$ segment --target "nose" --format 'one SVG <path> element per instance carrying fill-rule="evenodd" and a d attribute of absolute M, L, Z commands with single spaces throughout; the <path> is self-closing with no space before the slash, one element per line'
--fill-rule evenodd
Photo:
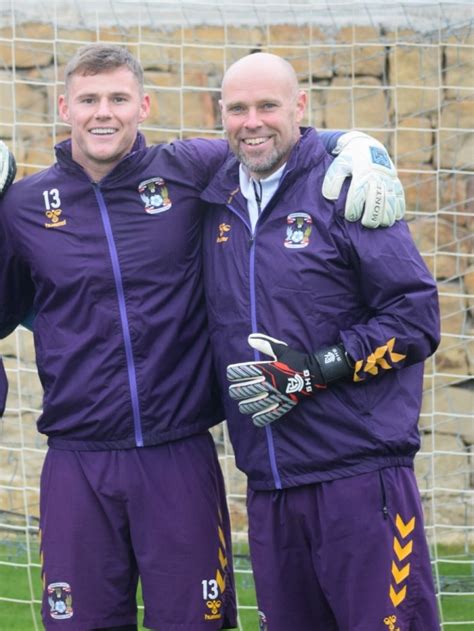
<path fill-rule="evenodd" d="M 102 97 L 98 102 L 97 108 L 95 114 L 96 118 L 107 118 L 111 117 L 111 112 L 109 100 L 106 97 Z"/>
<path fill-rule="evenodd" d="M 250 107 L 247 112 L 247 115 L 245 121 L 245 126 L 250 129 L 256 129 L 262 125 L 258 111 L 256 107 Z"/>

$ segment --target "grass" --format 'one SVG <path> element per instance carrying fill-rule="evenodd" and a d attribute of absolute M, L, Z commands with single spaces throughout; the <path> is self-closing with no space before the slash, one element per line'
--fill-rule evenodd
<path fill-rule="evenodd" d="M 474 597 L 465 595 L 462 593 L 474 593 L 474 554 L 467 554 L 461 549 L 439 545 L 438 550 L 438 558 L 437 569 L 440 579 L 441 591 L 451 593 L 441 597 L 441 608 L 444 622 L 443 631 L 474 631 L 474 624 L 470 625 L 449 624 L 450 622 L 455 623 L 466 621 L 474 621 Z"/>
<path fill-rule="evenodd" d="M 442 591 L 450 593 L 441 597 L 441 607 L 444 624 L 443 631 L 474 631 L 474 624 L 458 624 L 464 621 L 474 621 L 474 597 L 462 594 L 465 592 L 474 592 L 474 554 L 466 554 L 460 548 L 439 546 L 437 569 L 439 575 Z M 39 568 L 0 565 L 0 598 L 8 598 L 26 601 L 22 603 L 0 601 L 0 630 L 17 631 L 34 631 L 33 615 L 36 619 L 38 629 L 42 629 L 38 605 L 32 606 L 29 602 L 31 598 L 30 584 L 35 599 L 39 600 L 41 596 L 41 585 Z M 238 543 L 234 551 L 238 599 L 240 607 L 252 607 L 252 609 L 240 609 L 240 620 L 244 631 L 255 631 L 258 627 L 254 587 L 246 546 Z M 26 550 L 19 542 L 13 543 L 0 543 L 0 561 L 26 564 Z M 141 606 L 141 596 L 139 592 L 138 599 Z M 143 627 L 139 626 L 140 631 L 144 631 Z"/>

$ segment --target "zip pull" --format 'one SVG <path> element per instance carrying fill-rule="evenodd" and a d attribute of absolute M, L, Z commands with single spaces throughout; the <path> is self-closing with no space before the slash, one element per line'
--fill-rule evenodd
<path fill-rule="evenodd" d="M 379 477 L 381 489 L 382 501 L 382 511 L 384 520 L 388 519 L 388 510 L 386 498 L 386 494 L 385 487 L 383 479 L 382 470 L 379 470 Z"/>
<path fill-rule="evenodd" d="M 262 210 L 262 205 L 263 190 L 262 185 L 260 181 L 256 181 L 252 178 L 252 183 L 254 191 L 255 198 L 257 205 L 258 211 L 259 216 Z"/>

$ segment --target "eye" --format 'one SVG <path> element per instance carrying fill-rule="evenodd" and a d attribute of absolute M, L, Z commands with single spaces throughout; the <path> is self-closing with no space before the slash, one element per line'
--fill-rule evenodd
<path fill-rule="evenodd" d="M 113 99 L 115 103 L 122 103 L 127 101 L 127 98 L 123 96 L 117 96 Z"/>
<path fill-rule="evenodd" d="M 240 105 L 233 105 L 227 108 L 227 112 L 231 113 L 236 114 L 242 113 L 244 111 L 244 107 Z"/>
<path fill-rule="evenodd" d="M 275 110 L 273 109 L 277 108 L 277 104 L 272 102 L 267 102 L 269 103 L 265 103 L 261 106 L 263 110 L 268 111 Z"/>

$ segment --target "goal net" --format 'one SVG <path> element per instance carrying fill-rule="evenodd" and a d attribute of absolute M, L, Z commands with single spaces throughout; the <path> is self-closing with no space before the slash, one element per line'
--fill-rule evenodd
<path fill-rule="evenodd" d="M 162 1 L 2 0 L 0 7 L 0 137 L 15 151 L 19 178 L 52 164 L 54 144 L 69 134 L 57 117 L 56 101 L 63 88 L 64 63 L 81 44 L 102 40 L 128 46 L 144 65 L 146 89 L 152 101 L 151 116 L 141 128 L 150 143 L 197 136 L 221 137 L 222 131 L 218 110 L 219 86 L 225 68 L 250 51 L 262 50 L 282 55 L 292 63 L 310 99 L 306 123 L 321 129 L 361 129 L 377 137 L 389 148 L 405 188 L 409 225 L 419 248 L 438 283 L 442 315 L 442 340 L 439 350 L 426 364 L 423 406 L 420 421 L 422 448 L 416 459 L 416 470 L 423 500 L 443 630 L 474 629 L 474 520 L 473 497 L 474 388 L 473 371 L 474 262 L 473 257 L 474 209 L 474 102 L 474 24 L 471 0 L 442 2 L 406 0 L 401 2 L 281 0 L 166 2 Z M 41 630 L 39 613 L 41 593 L 38 547 L 39 476 L 45 452 L 45 441 L 34 425 L 43 405 L 31 333 L 21 327 L 0 343 L 10 385 L 6 413 L 0 421 L 0 629 Z M 234 551 L 239 591 L 240 626 L 246 631 L 256 628 L 255 604 L 246 538 L 245 479 L 236 469 L 225 425 L 213 430 L 225 475 L 232 518 Z"/>

